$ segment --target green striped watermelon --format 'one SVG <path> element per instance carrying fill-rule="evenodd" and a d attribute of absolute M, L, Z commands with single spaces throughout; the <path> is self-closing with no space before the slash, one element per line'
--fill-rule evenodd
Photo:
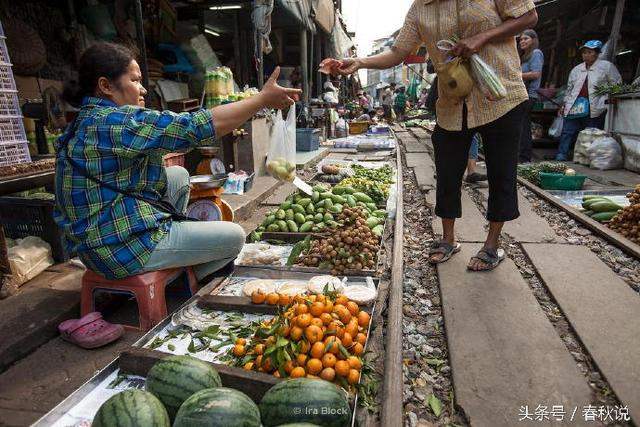
<path fill-rule="evenodd" d="M 351 411 L 346 392 L 330 382 L 318 379 L 298 378 L 278 383 L 265 394 L 260 404 L 260 409 L 263 426 L 270 427 L 290 423 L 311 423 L 326 427 L 341 427 L 349 425 L 351 420 Z"/>
<path fill-rule="evenodd" d="M 181 355 L 168 357 L 156 363 L 149 371 L 146 381 L 146 390 L 154 394 L 164 404 L 171 419 L 173 419 L 178 410 L 185 400 L 198 391 L 222 386 L 221 380 L 217 371 L 208 363 L 188 355 Z"/>
<path fill-rule="evenodd" d="M 142 390 L 134 389 L 130 389 L 119 393 L 113 396 L 101 405 L 92 422 L 92 427 L 128 427 L 139 426 L 170 427 L 171 425 L 166 409 L 158 399 L 152 394 Z"/>
<path fill-rule="evenodd" d="M 246 394 L 234 389 L 221 387 L 199 391 L 186 400 L 178 411 L 173 427 L 260 427 L 260 413 L 258 407 Z"/>
<path fill-rule="evenodd" d="M 284 424 L 277 427 L 322 427 L 315 424 L 307 423 L 290 423 L 288 424 Z"/>

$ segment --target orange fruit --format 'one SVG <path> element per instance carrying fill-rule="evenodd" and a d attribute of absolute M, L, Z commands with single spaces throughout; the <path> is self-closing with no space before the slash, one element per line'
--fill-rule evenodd
<path fill-rule="evenodd" d="M 358 383 L 360 377 L 360 373 L 358 370 L 354 369 L 350 369 L 347 378 L 348 383 L 353 385 Z"/>
<path fill-rule="evenodd" d="M 260 355 L 255 359 L 255 366 L 257 367 L 261 367 L 262 363 L 262 359 L 263 357 L 264 356 Z"/>
<path fill-rule="evenodd" d="M 341 322 L 346 325 L 351 320 L 352 316 L 350 312 L 345 306 L 341 305 L 335 305 L 334 310 L 338 315 Z"/>
<path fill-rule="evenodd" d="M 293 326 L 295 327 L 292 327 L 289 334 L 291 339 L 295 341 L 297 341 L 301 339 L 304 333 L 303 329 L 298 326 Z"/>
<path fill-rule="evenodd" d="M 233 354 L 238 357 L 244 356 L 246 352 L 246 349 L 244 345 L 240 344 L 236 344 L 233 349 Z"/>
<path fill-rule="evenodd" d="M 323 337 L 323 333 L 321 328 L 315 325 L 309 325 L 305 330 L 305 336 L 308 342 L 312 344 L 316 342 L 321 341 Z"/>
<path fill-rule="evenodd" d="M 353 344 L 353 339 L 351 334 L 347 332 L 345 332 L 341 340 L 343 345 L 344 346 L 348 348 Z"/>
<path fill-rule="evenodd" d="M 303 354 L 305 354 L 309 353 L 311 347 L 309 343 L 305 340 L 304 340 L 300 342 L 299 347 L 299 352 Z"/>
<path fill-rule="evenodd" d="M 322 358 L 325 352 L 325 348 L 323 343 L 321 342 L 317 342 L 312 345 L 310 352 L 311 356 L 318 359 Z"/>
<path fill-rule="evenodd" d="M 309 309 L 309 307 L 303 302 L 301 303 L 296 304 L 295 309 L 295 314 L 298 315 L 308 313 Z"/>
<path fill-rule="evenodd" d="M 330 353 L 326 353 L 322 358 L 323 367 L 328 368 L 332 368 L 336 365 L 337 359 L 334 354 Z"/>
<path fill-rule="evenodd" d="M 305 328 L 310 325 L 312 318 L 311 314 L 306 313 L 298 316 L 297 321 L 298 326 L 302 328 Z"/>
<path fill-rule="evenodd" d="M 273 367 L 271 363 L 271 359 L 269 358 L 265 358 L 267 359 L 264 359 L 261 367 L 263 368 L 265 372 L 272 372 L 274 368 Z"/>
<path fill-rule="evenodd" d="M 323 294 L 316 294 L 316 301 L 323 303 L 327 302 L 326 301 L 326 296 Z"/>
<path fill-rule="evenodd" d="M 275 370 L 277 371 L 274 371 L 273 376 L 277 378 L 280 378 L 281 376 L 279 370 Z"/>
<path fill-rule="evenodd" d="M 362 344 L 358 342 L 351 348 L 351 352 L 354 354 L 358 356 L 360 355 L 364 352 L 364 348 Z"/>
<path fill-rule="evenodd" d="M 291 371 L 290 376 L 292 378 L 297 378 L 304 377 L 306 374 L 306 372 L 304 368 L 302 367 L 296 367 Z"/>
<path fill-rule="evenodd" d="M 346 296 L 341 294 L 336 299 L 335 304 L 339 304 L 346 305 L 349 301 L 349 300 Z"/>
<path fill-rule="evenodd" d="M 291 360 L 290 360 L 286 362 L 285 363 L 283 367 L 284 371 L 288 374 L 292 374 L 291 373 L 295 367 L 294 362 Z"/>
<path fill-rule="evenodd" d="M 284 325 L 278 329 L 278 332 L 281 336 L 286 337 L 290 334 L 291 327 Z"/>
<path fill-rule="evenodd" d="M 346 305 L 346 306 L 350 313 L 354 316 L 356 316 L 360 310 L 357 304 L 358 303 L 352 302 L 354 301 L 349 301 Z"/>
<path fill-rule="evenodd" d="M 361 359 L 355 356 L 350 356 L 347 360 L 352 370 L 353 369 L 359 370 L 362 368 L 362 364 Z"/>
<path fill-rule="evenodd" d="M 324 311 L 324 304 L 321 302 L 315 302 L 311 305 L 310 309 L 310 313 L 315 317 L 319 317 Z"/>
<path fill-rule="evenodd" d="M 246 370 L 253 370 L 254 364 L 253 362 L 248 362 L 242 367 Z"/>
<path fill-rule="evenodd" d="M 254 353 L 260 355 L 262 355 L 264 352 L 264 344 L 257 344 L 254 348 Z"/>
<path fill-rule="evenodd" d="M 334 307 L 334 303 L 330 300 L 326 300 L 324 308 L 324 312 L 326 313 L 330 313 L 332 312 Z"/>
<path fill-rule="evenodd" d="M 291 297 L 288 295 L 284 294 L 280 294 L 279 297 L 278 305 L 283 306 L 284 306 L 288 305 L 291 301 Z"/>
<path fill-rule="evenodd" d="M 330 382 L 334 380 L 336 374 L 334 369 L 330 367 L 327 367 L 322 370 L 320 374 L 320 378 Z"/>
<path fill-rule="evenodd" d="M 266 296 L 266 301 L 268 305 L 277 305 L 279 301 L 280 296 L 276 293 L 271 293 Z"/>
<path fill-rule="evenodd" d="M 345 333 L 349 333 L 352 337 L 356 336 L 358 333 L 358 324 L 356 319 L 354 318 L 346 324 L 345 329 Z"/>
<path fill-rule="evenodd" d="M 264 303 L 266 299 L 266 295 L 261 291 L 257 290 L 252 293 L 251 297 L 252 303 L 257 304 L 262 304 Z"/>
<path fill-rule="evenodd" d="M 316 358 L 312 358 L 307 361 L 306 366 L 306 371 L 311 374 L 314 375 L 318 374 L 322 371 L 323 367 L 321 360 Z"/>
<path fill-rule="evenodd" d="M 362 345 L 363 347 L 366 343 L 366 335 L 363 333 L 358 333 L 356 337 L 356 341 Z"/>
<path fill-rule="evenodd" d="M 363 327 L 364 328 L 368 327 L 370 320 L 370 316 L 367 312 L 363 311 L 362 311 L 358 313 L 357 317 L 359 326 Z"/>
<path fill-rule="evenodd" d="M 338 354 L 340 350 L 339 348 L 339 344 L 341 344 L 341 339 L 335 336 L 330 336 L 325 339 L 324 345 L 325 343 L 325 351 L 329 353 Z"/>
<path fill-rule="evenodd" d="M 337 375 L 344 377 L 346 377 L 349 375 L 350 367 L 348 362 L 343 360 L 338 360 L 340 361 L 337 361 L 334 368 Z"/>
<path fill-rule="evenodd" d="M 317 295 L 309 295 L 307 298 L 308 301 L 312 303 L 317 301 Z"/>
<path fill-rule="evenodd" d="M 296 361 L 299 366 L 303 366 L 305 365 L 308 358 L 309 357 L 305 354 L 298 354 L 296 358 Z"/>
<path fill-rule="evenodd" d="M 237 338 L 235 342 L 235 344 L 246 345 L 246 339 L 242 338 Z"/>
<path fill-rule="evenodd" d="M 310 325 L 314 325 L 320 327 L 321 329 L 324 325 L 323 320 L 318 317 L 314 317 L 311 321 Z"/>
<path fill-rule="evenodd" d="M 329 313 L 322 313 L 320 316 L 320 318 L 325 326 L 330 324 L 333 320 L 333 319 Z"/>

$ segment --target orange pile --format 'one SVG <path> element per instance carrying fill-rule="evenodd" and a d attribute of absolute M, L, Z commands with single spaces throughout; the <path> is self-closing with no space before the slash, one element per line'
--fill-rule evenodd
<path fill-rule="evenodd" d="M 232 350 L 232 354 L 236 356 L 237 364 L 245 369 L 269 373 L 277 377 L 299 377 L 320 378 L 339 384 L 346 388 L 359 382 L 367 330 L 370 322 L 370 315 L 343 295 L 330 295 L 317 294 L 306 296 L 300 295 L 293 297 L 282 313 L 272 319 L 261 324 L 249 345 L 240 338 Z M 269 302 L 269 293 L 264 300 L 256 293 L 251 297 L 254 303 Z M 281 294 L 270 298 L 276 306 L 276 296 L 280 302 Z"/>

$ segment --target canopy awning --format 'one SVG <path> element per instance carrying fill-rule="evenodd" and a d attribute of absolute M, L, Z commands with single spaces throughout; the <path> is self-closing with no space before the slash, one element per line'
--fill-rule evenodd
<path fill-rule="evenodd" d="M 314 14 L 314 18 L 319 27 L 328 34 L 332 33 L 335 23 L 335 8 L 332 0 L 312 0 L 312 5 Z"/>
<path fill-rule="evenodd" d="M 316 27 L 311 16 L 312 13 L 311 0 L 277 0 L 275 9 L 276 13 L 279 8 L 284 10 L 288 15 L 295 19 L 297 23 L 313 33 L 316 33 Z"/>

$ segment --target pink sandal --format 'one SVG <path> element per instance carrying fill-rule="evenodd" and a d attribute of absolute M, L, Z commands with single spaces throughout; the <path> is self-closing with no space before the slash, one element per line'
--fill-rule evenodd
<path fill-rule="evenodd" d="M 86 349 L 92 349 L 106 345 L 120 338 L 124 333 L 124 326 L 117 324 L 112 324 L 107 322 L 102 318 L 102 314 L 98 312 L 92 312 L 79 319 L 73 319 L 67 320 L 59 324 L 58 328 L 62 338 L 67 341 Z"/>

